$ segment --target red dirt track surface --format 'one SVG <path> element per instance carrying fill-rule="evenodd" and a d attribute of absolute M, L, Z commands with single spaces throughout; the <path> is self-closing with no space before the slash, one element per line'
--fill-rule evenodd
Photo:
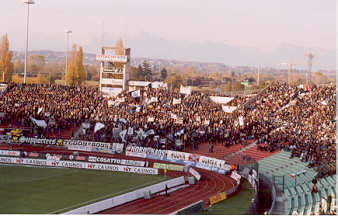
<path fill-rule="evenodd" d="M 216 194 L 232 188 L 235 186 L 235 181 L 227 176 L 216 173 L 209 171 L 198 169 L 196 169 L 202 176 L 199 182 L 196 181 L 196 184 L 183 189 L 180 189 L 171 193 L 167 196 L 161 195 L 153 195 L 151 199 L 147 200 L 143 199 L 139 199 L 116 207 L 99 212 L 98 214 L 169 214 L 174 212 L 196 202 L 203 199 L 206 205 L 208 198 Z"/>

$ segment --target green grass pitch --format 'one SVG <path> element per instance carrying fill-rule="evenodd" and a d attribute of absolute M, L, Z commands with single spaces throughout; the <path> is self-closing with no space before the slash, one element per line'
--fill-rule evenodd
<path fill-rule="evenodd" d="M 0 214 L 25 214 L 29 213 L 38 214 L 49 214 L 65 212 L 79 207 L 128 192 L 140 188 L 154 184 L 168 179 L 164 176 L 146 175 L 116 172 L 88 170 L 59 168 L 39 168 L 29 167 L 0 165 Z"/>

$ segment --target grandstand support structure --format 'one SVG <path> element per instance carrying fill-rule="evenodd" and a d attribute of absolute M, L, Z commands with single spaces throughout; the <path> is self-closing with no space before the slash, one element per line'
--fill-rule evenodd
<path fill-rule="evenodd" d="M 130 89 L 128 83 L 129 79 L 130 59 L 130 48 L 108 47 L 103 46 L 100 54 L 96 54 L 96 60 L 100 62 L 100 76 L 99 89 L 102 94 L 111 96 L 115 95 L 122 91 Z"/>

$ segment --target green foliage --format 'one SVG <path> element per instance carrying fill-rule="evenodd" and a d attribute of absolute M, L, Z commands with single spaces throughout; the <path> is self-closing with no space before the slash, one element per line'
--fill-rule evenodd
<path fill-rule="evenodd" d="M 254 191 L 249 189 L 250 185 L 247 181 L 244 181 L 241 186 L 242 187 L 240 192 L 234 196 L 230 197 L 223 201 L 214 205 L 207 210 L 208 211 L 203 211 L 197 214 L 216 215 L 244 215 L 247 211 L 251 205 L 251 201 L 255 196 L 255 195 Z"/>
<path fill-rule="evenodd" d="M 136 76 L 138 79 L 145 80 L 144 73 L 143 74 L 143 69 L 142 65 L 139 65 L 136 70 Z"/>
<path fill-rule="evenodd" d="M 142 65 L 143 76 L 145 77 L 147 81 L 152 81 L 152 71 L 148 62 L 144 61 Z"/>
<path fill-rule="evenodd" d="M 163 68 L 161 71 L 161 79 L 164 80 L 165 80 L 167 76 L 167 72 L 166 68 Z"/>

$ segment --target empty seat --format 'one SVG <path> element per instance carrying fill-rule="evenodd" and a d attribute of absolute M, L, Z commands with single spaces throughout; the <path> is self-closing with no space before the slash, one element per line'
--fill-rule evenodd
<path fill-rule="evenodd" d="M 304 215 L 305 207 L 306 206 L 303 206 L 299 207 L 298 211 L 297 211 L 299 215 Z"/>
<path fill-rule="evenodd" d="M 314 200 L 315 202 L 319 202 L 320 200 L 320 198 L 319 193 L 313 193 Z"/>
<path fill-rule="evenodd" d="M 312 206 L 313 201 L 312 196 L 312 194 L 310 193 L 305 194 L 307 195 L 307 200 L 308 206 Z"/>
<path fill-rule="evenodd" d="M 290 187 L 289 189 L 292 195 L 297 195 L 297 193 L 295 189 L 296 188 Z"/>
<path fill-rule="evenodd" d="M 298 196 L 297 196 L 293 198 L 293 210 L 296 210 L 297 211 L 299 205 Z"/>
<path fill-rule="evenodd" d="M 306 205 L 306 202 L 305 193 L 302 193 L 300 197 L 300 202 L 301 204 L 299 205 L 304 206 Z"/>
<path fill-rule="evenodd" d="M 286 207 L 285 214 L 288 215 L 290 214 L 291 208 L 292 207 L 291 204 L 292 201 L 291 198 L 288 198 L 286 202 Z"/>

